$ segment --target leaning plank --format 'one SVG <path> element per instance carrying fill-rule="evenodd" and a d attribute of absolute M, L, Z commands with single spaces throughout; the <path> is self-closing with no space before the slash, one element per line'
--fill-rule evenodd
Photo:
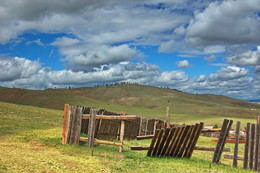
<path fill-rule="evenodd" d="M 111 115 L 98 115 L 97 114 L 96 119 L 100 119 L 115 120 L 135 120 L 137 117 L 134 115 L 119 116 Z M 91 114 L 83 114 L 82 120 L 83 119 L 89 119 L 90 115 Z"/>
<path fill-rule="evenodd" d="M 153 147 L 153 151 L 152 156 L 157 156 L 157 153 L 162 140 L 164 131 L 166 131 L 164 129 L 160 129 L 157 139 L 157 141 L 154 148 Z"/>
<path fill-rule="evenodd" d="M 144 136 L 136 136 L 137 141 L 138 140 L 147 139 L 151 139 L 155 136 L 153 135 L 148 135 Z"/>
<path fill-rule="evenodd" d="M 102 140 L 94 139 L 94 143 L 101 144 L 114 145 L 118 146 L 122 146 L 124 144 L 120 143 L 119 143 L 107 141 Z M 80 141 L 84 142 L 88 142 L 88 138 L 82 137 L 80 137 Z"/>
<path fill-rule="evenodd" d="M 158 156 L 161 155 L 163 148 L 165 144 L 165 142 L 170 131 L 170 128 L 167 128 L 164 132 L 163 137 L 162 135 L 162 140 L 158 148 L 157 154 Z"/>
<path fill-rule="evenodd" d="M 190 148 L 186 150 L 189 152 L 185 153 L 184 152 L 184 157 L 189 158 L 191 157 L 193 152 L 194 148 L 195 147 L 200 135 L 202 129 L 204 125 L 204 124 L 203 122 L 199 122 L 201 123 L 197 125 L 197 128 L 196 128 L 195 129 L 195 133 L 191 143 L 190 146 L 187 147 Z M 195 124 L 195 128 L 196 126 Z"/>
<path fill-rule="evenodd" d="M 192 127 L 188 125 L 185 127 L 185 128 L 183 133 L 177 146 L 175 151 L 173 155 L 177 157 L 182 157 L 182 155 L 183 152 L 181 146 L 184 144 L 185 139 L 188 135 L 187 136 L 189 129 Z M 180 153 L 178 152 L 182 152 L 182 153 L 178 154 Z"/>
<path fill-rule="evenodd" d="M 156 130 L 155 133 L 155 134 L 151 142 L 149 149 L 147 153 L 147 156 L 151 156 L 155 142 L 156 142 L 157 138 L 158 135 L 160 130 Z"/>
<path fill-rule="evenodd" d="M 225 143 L 228 136 L 228 134 L 230 127 L 231 126 L 233 121 L 231 119 L 230 121 L 226 119 L 224 119 L 221 130 L 218 142 L 216 148 L 216 150 L 215 150 L 212 162 L 215 163 L 219 163 L 220 158 L 222 153 L 222 148 L 224 148 Z"/>
<path fill-rule="evenodd" d="M 181 146 L 178 153 L 177 152 L 177 157 L 183 157 L 184 152 L 186 151 L 188 147 L 187 146 L 188 143 L 191 137 L 191 133 L 195 126 L 193 124 L 188 130 L 187 134 L 186 134 Z"/>
<path fill-rule="evenodd" d="M 232 154 L 224 154 L 224 158 L 227 159 L 234 159 L 234 155 Z M 241 155 L 237 155 L 237 160 L 244 160 L 244 157 Z"/>
<path fill-rule="evenodd" d="M 161 156 L 165 156 L 166 152 L 170 145 L 169 144 L 176 130 L 176 128 L 171 128 L 166 140 L 165 143 L 164 147 L 162 149 Z"/>

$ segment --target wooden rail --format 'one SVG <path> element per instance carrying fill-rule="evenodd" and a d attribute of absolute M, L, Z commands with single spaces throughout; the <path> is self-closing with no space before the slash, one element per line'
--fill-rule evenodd
<path fill-rule="evenodd" d="M 117 116 L 113 115 L 98 115 L 97 114 L 96 119 L 100 119 L 113 120 L 135 120 L 137 117 L 134 115 Z M 90 119 L 90 114 L 83 114 L 82 119 Z"/>

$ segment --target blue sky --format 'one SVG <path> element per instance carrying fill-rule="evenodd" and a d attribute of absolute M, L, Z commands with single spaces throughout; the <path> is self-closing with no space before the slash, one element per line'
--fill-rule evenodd
<path fill-rule="evenodd" d="M 223 1 L 203 0 L 151 0 L 136 1 L 106 0 L 94 1 L 76 0 L 72 1 L 66 0 L 1 0 L 0 5 L 0 86 L 34 89 L 75 87 L 90 86 L 101 84 L 120 82 L 137 82 L 144 85 L 161 86 L 179 89 L 186 92 L 195 93 L 204 93 L 224 95 L 241 99 L 260 99 L 260 0 L 227 0 Z"/>

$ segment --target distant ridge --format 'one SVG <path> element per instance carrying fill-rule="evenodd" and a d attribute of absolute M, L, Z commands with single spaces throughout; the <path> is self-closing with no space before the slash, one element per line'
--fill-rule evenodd
<path fill-rule="evenodd" d="M 239 116 L 244 115 L 253 117 L 260 114 L 260 105 L 219 95 L 203 94 L 190 94 L 173 89 L 148 86 L 136 84 L 118 84 L 120 85 L 109 86 L 87 87 L 68 89 L 57 89 L 35 90 L 29 90 L 25 89 L 0 87 L 0 101 L 5 102 L 49 108 L 62 110 L 65 103 L 76 105 L 91 106 L 99 108 L 103 107 L 111 111 L 119 112 L 122 111 L 146 115 L 152 115 L 165 116 L 165 108 L 167 104 L 171 107 L 171 111 L 177 114 L 188 114 L 232 116 Z M 252 108 L 257 111 L 251 111 Z"/>

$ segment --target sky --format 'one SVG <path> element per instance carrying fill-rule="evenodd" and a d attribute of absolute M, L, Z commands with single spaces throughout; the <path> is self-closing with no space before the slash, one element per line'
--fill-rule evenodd
<path fill-rule="evenodd" d="M 253 99 L 260 99 L 260 0 L 141 0 L 47 0 L 0 0 L 0 86 L 33 89 L 80 87 L 126 82 L 136 83 L 160 87 L 168 87 L 191 93 L 224 95 L 235 98 L 248 100 Z"/>

